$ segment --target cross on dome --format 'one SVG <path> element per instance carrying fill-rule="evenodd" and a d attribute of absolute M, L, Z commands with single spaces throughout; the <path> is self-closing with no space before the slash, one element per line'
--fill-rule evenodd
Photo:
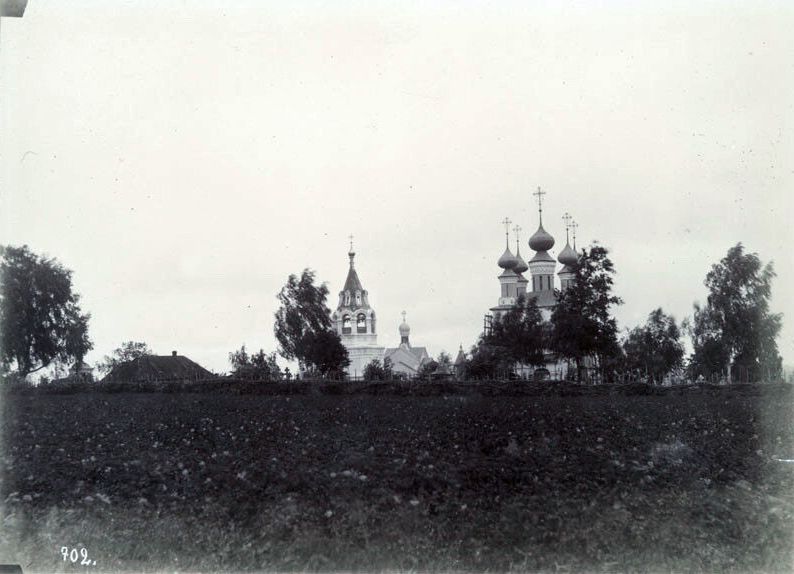
<path fill-rule="evenodd" d="M 540 186 L 538 186 L 537 191 L 532 194 L 532 195 L 537 196 L 538 200 L 539 217 L 541 226 L 542 226 L 542 196 L 547 194 L 547 192 L 541 190 Z"/>
<path fill-rule="evenodd" d="M 573 235 L 573 245 L 574 251 L 576 248 L 576 229 L 577 229 L 579 225 L 574 221 L 572 221 L 570 225 Z"/>
<path fill-rule="evenodd" d="M 506 242 L 506 244 L 509 248 L 509 226 L 512 222 L 507 216 L 502 222 L 505 226 Z"/>
<path fill-rule="evenodd" d="M 517 264 L 517 260 L 510 251 L 509 246 L 509 227 L 512 222 L 508 217 L 506 217 L 501 223 L 505 225 L 506 248 L 504 252 L 497 262 L 498 266 L 506 270 L 511 269 Z"/>
<path fill-rule="evenodd" d="M 355 253 L 353 247 L 353 240 L 354 236 L 352 234 L 348 236 L 350 242 L 350 246 L 348 254 L 349 256 L 351 269 L 352 269 L 354 265 L 354 261 Z"/>
<path fill-rule="evenodd" d="M 516 250 L 515 259 L 516 263 L 513 269 L 515 272 L 520 274 L 529 269 L 526 263 L 523 259 L 520 254 L 520 240 L 519 235 L 522 228 L 517 225 L 513 228 L 513 230 L 516 236 Z"/>
<path fill-rule="evenodd" d="M 569 237 L 568 233 L 571 226 L 571 224 L 572 218 L 568 212 L 566 212 L 562 217 L 563 220 L 565 224 L 566 232 L 566 243 L 568 243 Z"/>
<path fill-rule="evenodd" d="M 554 238 L 543 228 L 542 219 L 542 198 L 548 192 L 542 191 L 538 186 L 537 191 L 532 194 L 538 198 L 539 225 L 538 229 L 530 238 L 528 243 L 531 249 L 541 254 L 540 257 L 546 257 L 542 260 L 549 260 L 550 256 L 546 252 L 554 246 Z M 538 260 L 536 255 L 532 260 Z"/>

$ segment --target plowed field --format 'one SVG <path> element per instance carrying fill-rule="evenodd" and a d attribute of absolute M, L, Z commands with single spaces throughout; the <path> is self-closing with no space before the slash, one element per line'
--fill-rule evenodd
<path fill-rule="evenodd" d="M 368 396 L 256 396 L 142 393 L 6 396 L 2 408 L 2 530 L 0 563 L 20 563 L 26 571 L 278 570 L 317 571 L 437 570 L 450 571 L 791 571 L 794 515 L 794 463 L 794 432 L 790 386 L 646 396 Z M 73 564 L 60 553 L 62 547 L 85 549 L 91 565 Z"/>

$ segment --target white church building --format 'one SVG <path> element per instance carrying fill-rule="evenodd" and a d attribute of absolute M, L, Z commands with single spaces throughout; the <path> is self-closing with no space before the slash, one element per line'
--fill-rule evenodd
<path fill-rule="evenodd" d="M 378 345 L 377 324 L 376 314 L 369 301 L 369 293 L 362 285 L 355 267 L 352 241 L 348 254 L 349 260 L 348 274 L 343 287 L 339 294 L 338 306 L 332 317 L 333 325 L 348 353 L 350 363 L 347 369 L 347 376 L 352 379 L 361 378 L 367 365 L 376 359 L 382 362 L 388 358 L 392 364 L 393 372 L 410 376 L 415 375 L 430 358 L 425 347 L 413 347 L 409 341 L 410 328 L 405 319 L 405 312 L 403 312 L 403 323 L 399 326 L 400 344 L 396 348 L 387 348 Z"/>
<path fill-rule="evenodd" d="M 510 250 L 509 240 L 510 220 L 504 219 L 506 247 L 497 264 L 502 270 L 498 278 L 500 285 L 500 296 L 496 305 L 484 317 L 484 331 L 488 333 L 493 321 L 497 321 L 517 305 L 519 298 L 534 299 L 545 323 L 549 321 L 557 301 L 555 272 L 559 278 L 559 291 L 563 292 L 570 287 L 574 279 L 578 257 L 575 247 L 576 223 L 572 223 L 570 217 L 567 213 L 563 216 L 566 226 L 566 244 L 559 254 L 557 260 L 548 252 L 555 246 L 555 238 L 543 228 L 542 196 L 546 194 L 539 189 L 534 195 L 538 198 L 539 225 L 537 231 L 529 238 L 528 245 L 534 254 L 529 263 L 525 262 L 520 253 L 520 243 L 518 235 L 521 229 L 518 225 L 512 229 L 516 235 L 516 251 L 515 256 Z M 523 378 L 546 379 L 550 378 L 560 380 L 568 376 L 571 365 L 548 350 L 544 354 L 544 365 L 539 366 L 521 365 L 516 366 L 516 373 Z M 572 229 L 574 233 L 574 248 L 570 245 L 568 233 Z M 529 271 L 531 282 L 523 274 Z M 557 271 L 558 261 L 562 268 Z"/>

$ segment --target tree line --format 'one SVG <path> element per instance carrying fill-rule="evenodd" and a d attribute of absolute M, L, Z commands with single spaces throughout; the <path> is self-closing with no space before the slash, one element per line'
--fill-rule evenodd
<path fill-rule="evenodd" d="M 775 275 L 773 263 L 763 263 L 756 253 L 747 253 L 741 243 L 730 249 L 724 258 L 712 266 L 704 282 L 709 292 L 705 304 L 695 303 L 693 316 L 679 323 L 660 307 L 650 311 L 645 324 L 634 327 L 621 338 L 611 309 L 623 301 L 612 293 L 615 270 L 605 248 L 597 244 L 582 250 L 572 286 L 557 294 L 557 303 L 548 322 L 544 322 L 533 299 L 521 299 L 518 305 L 494 324 L 490 332 L 483 334 L 471 351 L 467 368 L 469 375 L 479 377 L 514 371 L 518 364 L 541 367 L 551 359 L 563 359 L 573 364 L 573 379 L 581 381 L 588 378 L 610 382 L 627 373 L 647 382 L 660 383 L 672 374 L 690 380 L 774 380 L 782 377 L 782 362 L 776 341 L 782 325 L 782 314 L 770 313 L 771 284 Z M 691 336 L 692 352 L 687 358 L 682 337 L 685 333 Z"/>
<path fill-rule="evenodd" d="M 613 293 L 615 269 L 606 248 L 596 243 L 581 250 L 570 288 L 556 292 L 557 300 L 549 320 L 545 322 L 533 297 L 522 297 L 514 308 L 495 321 L 470 349 L 465 365 L 465 376 L 481 378 L 516 372 L 521 366 L 542 367 L 551 361 L 563 360 L 571 364 L 570 379 L 614 381 L 619 373 L 634 373 L 645 381 L 659 383 L 675 373 L 690 380 L 712 380 L 716 375 L 726 380 L 774 380 L 782 377 L 782 362 L 776 342 L 782 325 L 782 315 L 769 311 L 774 265 L 765 263 L 739 243 L 708 271 L 704 283 L 709 293 L 704 303 L 695 303 L 692 316 L 679 323 L 660 307 L 650 312 L 645 323 L 627 331 L 621 338 L 612 310 L 623 301 Z M 72 272 L 55 259 L 34 254 L 28 247 L 0 246 L 0 369 L 4 375 L 23 378 L 53 365 L 80 364 L 93 345 L 88 333 L 90 314 L 81 311 L 79 295 L 73 291 Z M 326 283 L 317 284 L 314 271 L 305 268 L 300 275 L 291 275 L 278 294 L 279 307 L 274 316 L 274 331 L 280 357 L 297 363 L 302 376 L 342 379 L 350 358 L 333 326 Z M 294 378 L 292 373 L 278 366 L 276 353 L 248 352 L 245 345 L 228 355 L 234 377 L 266 379 Z M 129 341 L 99 362 L 98 368 L 108 371 L 118 363 L 152 353 L 146 344 Z M 365 378 L 381 380 L 393 377 L 391 363 L 377 361 L 366 367 Z M 421 367 L 420 377 L 451 368 L 451 357 L 445 353 Z M 687 358 L 682 336 L 689 334 L 692 350 Z"/>

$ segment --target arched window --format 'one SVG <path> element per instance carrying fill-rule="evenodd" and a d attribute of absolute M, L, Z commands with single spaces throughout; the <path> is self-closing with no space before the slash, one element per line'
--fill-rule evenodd
<path fill-rule="evenodd" d="M 360 312 L 357 316 L 357 332 L 360 333 L 366 333 L 366 318 L 364 314 Z"/>
<path fill-rule="evenodd" d="M 346 306 L 350 304 L 350 293 L 347 291 L 346 290 L 344 297 L 344 305 L 346 305 Z"/>
<path fill-rule="evenodd" d="M 361 304 L 362 299 L 361 297 L 361 293 L 360 291 L 356 291 L 355 297 L 356 299 L 356 304 L 360 306 Z"/>
<path fill-rule="evenodd" d="M 348 334 L 352 333 L 351 321 L 351 317 L 349 315 L 345 315 L 343 316 L 342 325 L 342 333 L 344 334 Z"/>

